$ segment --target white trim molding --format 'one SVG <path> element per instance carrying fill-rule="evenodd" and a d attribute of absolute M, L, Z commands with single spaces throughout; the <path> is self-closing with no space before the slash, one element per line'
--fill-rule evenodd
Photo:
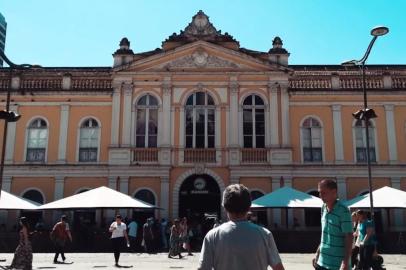
<path fill-rule="evenodd" d="M 70 106 L 67 104 L 61 104 L 60 107 L 60 122 L 59 135 L 58 156 L 57 162 L 61 164 L 67 163 L 66 162 L 66 156 L 67 140 L 69 124 L 69 112 Z"/>
<path fill-rule="evenodd" d="M 334 136 L 335 162 L 337 163 L 343 163 L 344 161 L 344 153 L 343 140 L 342 127 L 341 108 L 342 106 L 338 104 L 331 105 L 333 117 L 333 126 Z"/>
<path fill-rule="evenodd" d="M 394 105 L 385 104 L 384 107 L 386 119 L 386 127 L 388 144 L 389 158 L 389 162 L 393 164 L 394 163 L 396 163 L 398 159 L 397 148 L 396 132 L 394 116 Z"/>

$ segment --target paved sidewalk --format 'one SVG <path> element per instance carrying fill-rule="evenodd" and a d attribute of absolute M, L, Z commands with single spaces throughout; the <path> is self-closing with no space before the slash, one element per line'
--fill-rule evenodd
<path fill-rule="evenodd" d="M 72 269 L 76 270 L 93 269 L 117 269 L 114 265 L 114 258 L 112 253 L 66 253 L 67 261 L 73 261 L 73 264 L 52 264 L 53 254 L 45 253 L 34 253 L 33 269 Z M 177 259 L 168 259 L 166 254 L 162 253 L 149 255 L 150 254 L 130 253 L 121 253 L 120 263 L 124 266 L 133 266 L 131 269 L 160 270 L 165 269 L 196 269 L 198 262 L 199 254 L 197 253 L 193 256 L 187 256 L 181 260 Z M 313 254 L 281 254 L 282 259 L 286 270 L 313 270 L 310 264 Z M 402 270 L 406 269 L 406 255 L 384 255 L 385 264 L 386 270 Z M 0 259 L 6 259 L 6 262 L 0 262 L 0 269 L 5 269 L 5 265 L 10 265 L 13 254 L 0 254 Z"/>

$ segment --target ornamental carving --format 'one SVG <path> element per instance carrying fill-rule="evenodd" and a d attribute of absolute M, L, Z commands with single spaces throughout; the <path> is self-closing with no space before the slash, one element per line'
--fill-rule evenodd
<path fill-rule="evenodd" d="M 167 64 L 164 68 L 196 68 L 200 67 L 211 68 L 239 68 L 239 66 L 232 62 L 219 58 L 215 56 L 209 55 L 205 52 L 198 51 L 190 55 L 186 56 L 178 59 Z"/>

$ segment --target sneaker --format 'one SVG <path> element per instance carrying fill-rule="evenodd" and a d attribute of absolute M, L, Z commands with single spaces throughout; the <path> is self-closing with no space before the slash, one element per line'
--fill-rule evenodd
<path fill-rule="evenodd" d="M 195 256 L 191 253 L 188 253 L 188 256 Z"/>

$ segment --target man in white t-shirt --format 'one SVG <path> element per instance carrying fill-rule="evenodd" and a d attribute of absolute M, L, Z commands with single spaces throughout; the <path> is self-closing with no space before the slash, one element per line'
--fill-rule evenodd
<path fill-rule="evenodd" d="M 204 240 L 201 252 L 198 270 L 230 270 L 265 270 L 270 266 L 275 270 L 284 270 L 272 233 L 267 229 L 252 223 L 247 220 L 247 214 L 251 205 L 250 191 L 243 185 L 235 184 L 227 187 L 223 194 L 223 205 L 228 215 L 229 221 L 209 231 Z"/>
<path fill-rule="evenodd" d="M 127 228 L 126 223 L 122 222 L 122 218 L 120 214 L 116 216 L 116 221 L 111 224 L 109 230 L 112 233 L 111 238 L 113 249 L 115 261 L 115 266 L 119 266 L 118 262 L 120 256 L 120 252 L 124 246 L 124 240 L 126 240 L 127 245 L 129 248 L 129 240 L 127 234 Z"/>

